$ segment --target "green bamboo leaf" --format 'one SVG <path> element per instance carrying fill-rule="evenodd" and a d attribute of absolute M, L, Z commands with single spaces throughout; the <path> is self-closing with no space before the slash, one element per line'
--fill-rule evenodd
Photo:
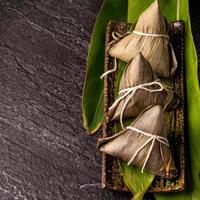
<path fill-rule="evenodd" d="M 184 20 L 186 26 L 185 41 L 185 71 L 186 77 L 187 99 L 187 107 L 188 129 L 189 141 L 190 145 L 191 171 L 192 186 L 193 190 L 191 191 L 187 190 L 183 193 L 169 194 L 157 194 L 156 197 L 159 200 L 191 200 L 189 199 L 195 200 L 199 199 L 200 193 L 200 181 L 199 177 L 200 171 L 200 163 L 198 162 L 199 158 L 198 157 L 200 153 L 200 147 L 197 142 L 200 141 L 200 127 L 199 123 L 200 113 L 199 114 L 200 106 L 200 94 L 198 81 L 197 68 L 197 56 L 193 40 L 191 29 L 190 21 L 188 0 L 177 1 L 173 0 L 159 0 L 162 11 L 169 21 L 176 20 L 177 14 L 177 2 L 181 3 L 180 4 L 179 11 L 179 15 L 180 19 Z M 154 0 L 142 0 L 144 1 L 136 0 L 129 0 L 128 13 L 128 21 L 134 23 L 136 22 L 139 16 Z"/>
<path fill-rule="evenodd" d="M 125 182 L 128 187 L 132 193 L 133 195 L 133 200 L 142 200 L 145 193 L 149 186 L 152 182 L 154 178 L 154 175 L 148 172 L 144 171 L 144 173 L 141 173 L 141 169 L 135 166 L 127 166 L 127 164 L 125 161 L 119 160 L 120 171 L 121 171 Z"/>
<path fill-rule="evenodd" d="M 126 21 L 127 17 L 127 8 L 128 0 L 104 0 L 100 11 L 97 17 L 94 27 L 89 48 L 87 60 L 86 73 L 86 78 L 84 84 L 82 106 L 83 122 L 84 126 L 88 131 L 91 135 L 92 133 L 96 132 L 101 125 L 103 121 L 103 102 L 104 97 L 103 88 L 103 82 L 100 77 L 104 71 L 104 58 L 105 40 L 105 36 L 107 24 L 109 20 L 117 20 Z"/>

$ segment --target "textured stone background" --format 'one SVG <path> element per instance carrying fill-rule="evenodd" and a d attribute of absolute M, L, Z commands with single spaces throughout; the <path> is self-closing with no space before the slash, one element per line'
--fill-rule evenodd
<path fill-rule="evenodd" d="M 93 25 L 101 4 L 101 0 L 0 0 L 0 200 L 80 200 L 123 200 L 130 199 L 129 195 L 110 192 L 101 190 L 99 185 L 101 174 L 101 159 L 99 153 L 95 150 L 97 137 L 88 137 L 82 125 L 81 108 L 81 98 L 83 82 L 85 74 L 85 66 L 87 51 Z M 200 19 L 199 15 L 200 5 L 197 1 L 193 0 L 191 6 L 192 25 L 197 49 L 200 50 Z M 95 183 L 95 186 L 87 187 L 82 185 Z"/>

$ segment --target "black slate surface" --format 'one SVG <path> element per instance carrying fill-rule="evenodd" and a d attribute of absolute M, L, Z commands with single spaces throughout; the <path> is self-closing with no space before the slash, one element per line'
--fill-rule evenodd
<path fill-rule="evenodd" d="M 131 195 L 102 191 L 99 184 L 101 176 L 101 156 L 95 149 L 98 135 L 93 137 L 88 137 L 82 125 L 81 108 L 81 99 L 83 82 L 85 74 L 85 66 L 87 51 L 93 25 L 101 4 L 101 0 L 0 0 L 0 200 L 81 200 L 124 200 L 129 199 Z M 198 14 L 200 3 L 193 0 L 191 6 L 192 25 L 197 48 L 200 52 L 200 18 Z"/>

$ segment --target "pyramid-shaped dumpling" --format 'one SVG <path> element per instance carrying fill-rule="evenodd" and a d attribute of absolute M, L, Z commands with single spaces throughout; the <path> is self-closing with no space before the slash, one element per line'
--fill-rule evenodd
<path fill-rule="evenodd" d="M 165 101 L 167 94 L 166 89 L 160 89 L 159 85 L 155 83 L 154 85 L 152 82 L 154 81 L 153 74 L 149 62 L 145 60 L 141 53 L 138 53 L 135 57 L 126 67 L 121 78 L 119 86 L 119 91 L 121 91 L 128 88 L 137 87 L 142 84 L 144 85 L 144 88 L 140 88 L 136 89 L 129 93 L 123 92 L 125 93 L 120 93 L 113 105 L 109 108 L 108 115 L 108 120 L 118 120 L 123 111 L 123 118 L 136 117 L 146 108 L 151 105 L 160 104 L 158 105 L 164 106 Z M 153 84 L 150 86 L 148 86 L 149 83 Z M 149 88 L 151 90 L 145 90 Z M 123 98 L 121 98 L 125 95 L 127 95 Z M 147 83 L 146 86 L 143 84 Z"/>
<path fill-rule="evenodd" d="M 175 56 L 174 51 L 170 43 L 169 44 L 169 39 L 167 35 L 167 26 L 165 18 L 162 14 L 159 8 L 158 1 L 156 0 L 151 5 L 151 6 L 144 11 L 139 18 L 135 27 L 135 30 L 131 33 L 123 38 L 113 46 L 110 48 L 109 53 L 111 56 L 127 62 L 129 62 L 135 57 L 138 52 L 142 52 L 143 56 L 149 61 L 152 67 L 153 72 L 157 75 L 164 77 L 169 77 L 173 75 L 177 67 L 177 61 Z"/>
<path fill-rule="evenodd" d="M 141 113 L 138 117 L 131 125 L 124 130 L 110 137 L 104 138 L 100 138 L 98 141 L 98 147 L 100 151 L 126 161 L 130 164 L 136 165 L 157 175 L 168 178 L 173 178 L 177 175 L 177 171 L 174 165 L 174 161 L 170 150 L 167 138 L 167 134 L 164 125 L 164 116 L 162 107 L 158 105 L 146 109 L 143 113 Z"/>

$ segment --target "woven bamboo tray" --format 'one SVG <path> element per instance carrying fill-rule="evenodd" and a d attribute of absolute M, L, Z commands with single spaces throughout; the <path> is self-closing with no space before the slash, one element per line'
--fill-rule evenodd
<path fill-rule="evenodd" d="M 156 176 L 153 182 L 149 188 L 147 192 L 175 192 L 184 190 L 185 184 L 185 167 L 184 128 L 184 109 L 185 105 L 184 96 L 185 91 L 184 90 L 185 87 L 184 82 L 184 21 L 175 21 L 170 23 L 169 24 L 169 31 L 170 41 L 174 48 L 178 63 L 178 68 L 174 77 L 170 80 L 171 84 L 179 99 L 179 104 L 177 108 L 169 113 L 165 114 L 165 121 L 168 132 L 168 138 L 170 145 L 171 150 L 174 157 L 176 166 L 178 170 L 178 177 L 173 180 L 169 180 Z M 109 155 L 103 154 L 102 157 L 102 187 L 111 190 L 127 192 L 129 191 L 123 180 L 123 178 L 120 172 L 118 164 L 117 159 Z M 109 75 L 105 77 L 104 88 L 104 116 L 103 133 L 103 137 L 111 136 L 111 135 L 115 134 L 113 122 L 109 123 L 107 122 L 108 110 L 109 106 L 111 106 L 114 101 L 115 97 L 114 91 L 116 86 L 115 82 L 118 70 L 116 72 Z M 132 24 L 128 24 L 123 22 L 110 21 L 107 27 L 106 36 L 105 63 L 105 71 L 113 68 L 113 58 L 109 56 L 108 51 L 110 47 L 109 44 L 112 40 L 112 32 L 115 31 L 123 35 L 132 28 Z"/>

